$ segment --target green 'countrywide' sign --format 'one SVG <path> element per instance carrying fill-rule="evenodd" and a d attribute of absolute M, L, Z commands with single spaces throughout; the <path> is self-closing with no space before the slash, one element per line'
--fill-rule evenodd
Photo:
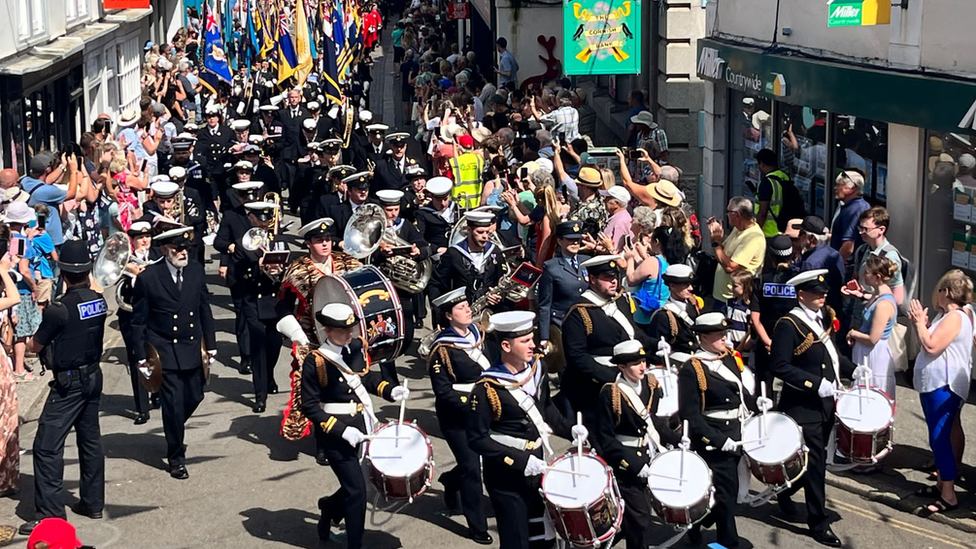
<path fill-rule="evenodd" d="M 641 65 L 641 27 L 640 22 L 641 0 L 564 0 L 564 69 L 567 75 L 592 75 L 639 74 Z"/>

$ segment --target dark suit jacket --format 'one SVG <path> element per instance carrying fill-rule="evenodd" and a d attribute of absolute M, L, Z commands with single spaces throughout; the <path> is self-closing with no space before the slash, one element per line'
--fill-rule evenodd
<path fill-rule="evenodd" d="M 425 240 L 429 243 L 436 253 L 437 248 L 449 246 L 448 238 L 450 233 L 454 226 L 460 218 L 460 212 L 456 213 L 454 217 L 454 223 L 450 223 L 444 220 L 442 216 L 429 205 L 417 209 L 415 215 L 417 228 Z M 453 202 L 447 207 L 458 208 Z M 409 193 L 413 197 L 413 193 Z"/>
<path fill-rule="evenodd" d="M 134 358 L 138 361 L 145 359 L 144 343 L 151 343 L 161 357 L 163 370 L 190 370 L 202 367 L 201 340 L 208 350 L 216 350 L 215 330 L 203 265 L 191 259 L 182 272 L 183 279 L 182 290 L 178 290 L 164 259 L 149 266 L 138 276 L 133 291 L 132 338 Z"/>
<path fill-rule="evenodd" d="M 485 258 L 485 267 L 480 274 L 457 247 L 451 247 L 442 256 L 433 274 L 429 288 L 429 296 L 431 301 L 444 293 L 460 287 L 466 287 L 466 293 L 471 303 L 496 286 L 503 275 L 504 261 L 497 245 L 492 247 L 489 257 Z"/>
<path fill-rule="evenodd" d="M 706 451 L 706 445 L 720 449 L 728 437 L 736 441 L 741 440 L 741 428 L 739 420 L 722 420 L 705 417 L 704 412 L 734 410 L 744 403 L 749 410 L 756 411 L 755 397 L 744 391 L 741 397 L 737 385 L 710 370 L 707 365 L 701 364 L 702 374 L 707 382 L 704 396 L 700 390 L 698 371 L 690 359 L 678 372 L 679 417 L 689 422 L 689 435 L 692 449 L 701 454 Z M 741 380 L 741 374 L 732 355 L 727 353 L 722 360 L 726 369 Z"/>
<path fill-rule="evenodd" d="M 581 267 L 574 271 L 565 257 L 559 255 L 543 263 L 543 272 L 538 283 L 538 292 L 539 330 L 540 340 L 546 341 L 550 339 L 550 329 L 552 324 L 560 326 L 566 313 L 588 287 L 588 282 Z M 577 257 L 580 265 L 591 257 L 580 254 Z"/>
<path fill-rule="evenodd" d="M 278 117 L 282 126 L 283 134 L 281 140 L 281 157 L 286 160 L 294 161 L 301 157 L 305 154 L 302 149 L 302 121 L 309 117 L 309 113 L 303 106 L 299 108 L 297 116 L 292 114 L 292 110 L 290 106 L 285 105 L 278 112 Z"/>
<path fill-rule="evenodd" d="M 227 264 L 228 268 L 227 281 L 232 293 L 236 297 L 243 296 L 246 291 L 243 276 L 249 269 L 256 268 L 260 256 L 255 252 L 249 252 L 243 249 L 241 244 L 243 235 L 253 226 L 248 218 L 243 205 L 239 205 L 225 212 L 214 240 L 214 247 L 223 254 L 227 254 Z M 228 252 L 231 244 L 236 245 L 233 253 Z"/>
<path fill-rule="evenodd" d="M 194 156 L 200 159 L 201 163 L 207 171 L 208 176 L 216 172 L 223 173 L 222 166 L 218 166 L 220 161 L 227 150 L 235 142 L 235 134 L 232 129 L 225 125 L 221 124 L 217 126 L 217 134 L 212 136 L 210 127 L 205 126 L 197 131 L 197 141 L 194 146 Z"/>

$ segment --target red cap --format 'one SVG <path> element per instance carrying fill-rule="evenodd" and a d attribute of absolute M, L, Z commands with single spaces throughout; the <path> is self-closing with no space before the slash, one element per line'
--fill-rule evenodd
<path fill-rule="evenodd" d="M 457 138 L 459 145 L 466 149 L 470 149 L 474 147 L 474 141 L 471 135 L 466 134 Z"/>
<path fill-rule="evenodd" d="M 45 518 L 34 528 L 29 537 L 27 545 L 27 549 L 35 549 L 38 543 L 46 543 L 49 549 L 77 549 L 82 547 L 82 543 L 77 539 L 75 527 L 65 520 L 60 518 Z"/>

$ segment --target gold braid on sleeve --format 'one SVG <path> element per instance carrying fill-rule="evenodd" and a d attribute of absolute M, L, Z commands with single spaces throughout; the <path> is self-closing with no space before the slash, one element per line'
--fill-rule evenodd
<path fill-rule="evenodd" d="M 705 394 L 707 387 L 707 381 L 705 375 L 703 366 L 698 358 L 692 357 L 688 364 L 694 368 L 699 386 L 699 390 L 701 397 L 701 408 L 704 412 L 705 402 Z"/>
<path fill-rule="evenodd" d="M 502 406 L 498 395 L 495 389 L 487 382 L 485 384 L 486 393 L 492 412 L 493 418 L 496 422 L 501 419 Z"/>
<path fill-rule="evenodd" d="M 315 361 L 317 378 L 320 386 L 323 387 L 327 386 L 328 382 L 327 371 L 327 361 L 323 354 L 317 350 L 311 352 Z"/>
<path fill-rule="evenodd" d="M 447 372 L 451 379 L 456 381 L 456 376 L 453 371 L 453 367 L 450 358 L 448 347 L 447 345 L 441 345 L 438 349 L 438 355 Z"/>
<path fill-rule="evenodd" d="M 622 413 L 621 393 L 615 382 L 610 384 L 611 390 L 611 398 L 612 408 L 615 420 L 615 424 L 619 425 Z"/>
<path fill-rule="evenodd" d="M 665 314 L 666 314 L 669 322 L 670 332 L 672 340 L 674 340 L 678 333 L 678 328 L 675 316 L 671 311 L 665 310 Z"/>
<path fill-rule="evenodd" d="M 593 333 L 593 325 L 592 320 L 586 309 L 590 305 L 582 303 L 577 303 L 568 310 L 565 318 L 572 314 L 574 311 L 578 311 L 584 325 L 585 333 L 588 336 Z"/>
<path fill-rule="evenodd" d="M 793 354 L 795 356 L 803 355 L 815 342 L 812 331 L 807 331 L 806 335 L 801 343 L 794 349 Z M 798 333 L 802 333 L 803 331 L 799 326 L 794 319 L 788 316 L 784 316 L 777 321 L 777 325 L 780 322 L 787 321 L 792 324 Z"/>

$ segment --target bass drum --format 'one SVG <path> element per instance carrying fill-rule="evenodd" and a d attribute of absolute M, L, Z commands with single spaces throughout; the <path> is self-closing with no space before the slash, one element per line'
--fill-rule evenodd
<path fill-rule="evenodd" d="M 345 303 L 350 305 L 360 319 L 357 334 L 365 339 L 368 345 L 368 353 L 371 363 L 380 363 L 392 361 L 401 355 L 408 343 L 404 341 L 404 318 L 401 303 L 394 287 L 387 277 L 374 266 L 366 266 L 337 275 L 328 275 L 320 278 L 313 293 L 313 306 L 315 311 L 321 311 L 324 306 L 330 303 Z M 316 332 L 320 341 L 326 340 L 324 327 L 316 321 Z"/>

